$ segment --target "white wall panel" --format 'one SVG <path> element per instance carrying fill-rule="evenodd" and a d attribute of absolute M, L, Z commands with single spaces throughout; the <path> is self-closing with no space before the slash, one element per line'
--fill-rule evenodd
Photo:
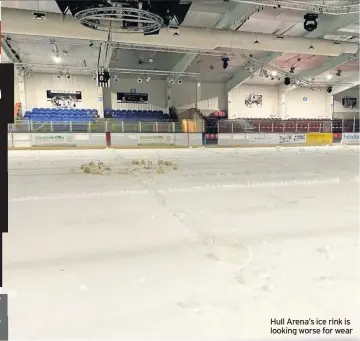
<path fill-rule="evenodd" d="M 289 92 L 286 95 L 287 110 L 285 118 L 300 118 L 311 119 L 309 118 L 319 119 L 332 118 L 332 95 L 327 93 L 325 88 L 320 91 L 313 91 L 309 88 L 300 88 Z"/>
<path fill-rule="evenodd" d="M 229 91 L 228 96 L 229 96 L 228 109 L 229 118 L 260 118 L 279 117 L 279 91 L 277 86 L 246 85 L 242 85 Z M 245 96 L 249 93 L 253 93 L 257 94 L 262 95 L 262 105 L 258 107 L 257 106 L 253 106 L 250 108 L 245 105 Z"/>
<path fill-rule="evenodd" d="M 207 83 L 205 82 L 201 83 L 199 87 L 197 86 L 197 82 L 185 82 L 182 84 L 176 84 L 172 85 L 171 95 L 171 99 L 172 105 L 179 109 L 184 109 L 184 110 L 196 107 L 196 100 L 198 101 L 197 105 L 198 109 L 207 111 L 226 110 L 226 105 L 227 95 L 225 89 L 225 83 Z"/>
<path fill-rule="evenodd" d="M 147 84 L 144 80 L 143 83 L 138 83 L 136 78 L 120 78 L 119 82 L 111 81 L 111 86 L 110 90 L 111 94 L 111 108 L 115 109 L 152 110 L 162 110 L 166 112 L 166 91 L 165 82 L 162 80 L 151 80 Z M 130 92 L 130 89 L 135 89 L 137 93 L 148 93 L 148 104 L 117 103 L 116 98 L 116 93 L 121 92 Z M 107 89 L 104 94 L 104 108 L 109 108 L 109 94 Z"/>
<path fill-rule="evenodd" d="M 31 110 L 32 108 L 41 107 L 45 108 L 50 107 L 50 102 L 47 101 L 46 94 L 46 90 L 73 91 L 82 91 L 82 101 L 78 106 L 79 108 L 98 109 L 98 94 L 96 82 L 91 77 L 83 76 L 72 76 L 69 80 L 63 77 L 59 79 L 57 75 L 49 74 L 32 74 L 32 77 L 25 76 L 25 86 L 26 110 Z"/>

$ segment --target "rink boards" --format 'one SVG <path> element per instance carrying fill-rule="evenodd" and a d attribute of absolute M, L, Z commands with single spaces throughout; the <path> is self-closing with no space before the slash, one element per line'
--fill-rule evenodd
<path fill-rule="evenodd" d="M 119 148 L 183 148 L 207 146 L 207 142 L 203 133 L 106 133 L 8 133 L 8 149 L 69 149 L 73 148 L 86 149 Z M 345 133 L 341 134 L 341 139 L 337 133 L 336 136 L 331 133 L 319 133 L 314 132 L 310 133 L 236 133 L 232 134 L 226 133 L 217 135 L 217 140 L 215 144 L 211 144 L 211 147 L 238 147 L 291 146 L 310 145 L 308 146 L 329 145 L 335 143 L 339 143 L 347 145 L 359 145 L 359 133 Z"/>

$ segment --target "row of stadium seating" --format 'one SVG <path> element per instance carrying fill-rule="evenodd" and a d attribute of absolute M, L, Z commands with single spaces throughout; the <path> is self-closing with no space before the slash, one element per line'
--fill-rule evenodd
<path fill-rule="evenodd" d="M 43 122 L 47 122 L 51 121 L 58 122 L 72 121 L 81 122 L 85 122 L 94 120 L 98 115 L 98 111 L 95 109 L 71 109 L 49 108 L 35 108 L 31 111 L 27 111 L 24 116 L 25 119 L 34 121 Z"/>
<path fill-rule="evenodd" d="M 163 111 L 143 110 L 119 110 L 105 109 L 104 113 L 104 117 L 107 118 L 125 119 L 142 120 L 156 120 L 160 121 L 167 120 L 171 117 L 167 114 L 163 113 Z"/>

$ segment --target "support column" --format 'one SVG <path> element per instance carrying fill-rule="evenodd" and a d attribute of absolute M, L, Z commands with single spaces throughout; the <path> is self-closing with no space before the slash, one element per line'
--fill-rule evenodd
<path fill-rule="evenodd" d="M 279 97 L 280 107 L 279 109 L 280 113 L 280 118 L 283 120 L 288 118 L 287 108 L 286 97 L 286 91 L 282 90 L 280 90 L 279 93 L 280 99 Z"/>
<path fill-rule="evenodd" d="M 98 97 L 98 108 L 97 106 L 98 113 L 100 118 L 104 118 L 104 111 L 103 94 L 103 88 L 99 87 L 97 87 Z"/>
<path fill-rule="evenodd" d="M 23 114 L 27 111 L 28 107 L 27 109 L 26 99 L 25 90 L 24 76 L 17 76 L 15 79 L 15 88 L 16 86 L 18 87 L 19 95 L 19 100 L 21 104 L 21 114 L 23 117 Z"/>
<path fill-rule="evenodd" d="M 170 113 L 170 108 L 172 105 L 172 88 L 170 83 L 166 81 L 165 94 L 165 111 L 168 113 Z"/>

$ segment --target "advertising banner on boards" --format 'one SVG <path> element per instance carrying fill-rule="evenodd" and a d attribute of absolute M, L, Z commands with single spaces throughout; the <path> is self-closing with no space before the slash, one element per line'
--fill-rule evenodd
<path fill-rule="evenodd" d="M 72 146 L 76 146 L 76 142 L 74 136 L 74 134 L 63 133 L 51 134 L 43 133 L 45 134 L 31 134 L 32 142 L 32 146 L 66 146 L 70 147 Z"/>
<path fill-rule="evenodd" d="M 146 146 L 146 145 L 150 146 L 154 145 L 161 146 L 167 146 L 174 145 L 174 135 L 172 134 L 139 134 L 138 137 L 138 145 Z"/>
<path fill-rule="evenodd" d="M 309 145 L 327 145 L 332 144 L 333 140 L 333 134 L 331 133 L 318 133 L 312 132 L 314 133 L 307 133 L 306 136 L 306 144 Z"/>
<path fill-rule="evenodd" d="M 306 142 L 306 134 L 294 134 L 288 133 L 290 134 L 283 133 L 279 133 L 281 134 L 278 134 L 279 139 L 279 143 L 280 145 L 285 144 L 305 144 Z"/>
<path fill-rule="evenodd" d="M 360 144 L 360 133 L 343 133 L 341 142 L 342 144 L 351 145 L 356 145 Z"/>

